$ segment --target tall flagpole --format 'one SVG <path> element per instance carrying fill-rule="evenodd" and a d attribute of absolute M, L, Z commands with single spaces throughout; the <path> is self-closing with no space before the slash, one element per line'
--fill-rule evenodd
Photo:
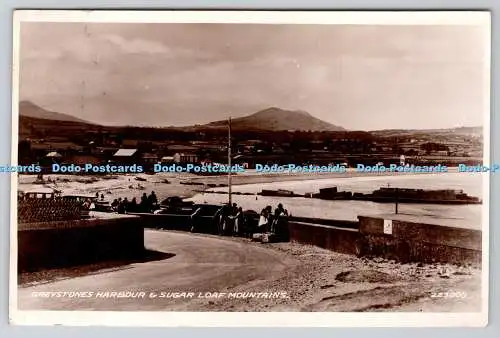
<path fill-rule="evenodd" d="M 229 117 L 228 122 L 228 164 L 229 168 L 228 173 L 228 202 L 231 207 L 232 203 L 232 185 L 231 164 L 231 117 Z"/>

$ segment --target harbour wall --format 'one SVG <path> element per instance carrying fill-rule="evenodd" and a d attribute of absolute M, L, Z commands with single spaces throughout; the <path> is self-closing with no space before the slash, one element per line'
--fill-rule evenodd
<path fill-rule="evenodd" d="M 141 217 L 141 221 L 145 228 L 158 228 L 172 230 L 181 230 L 188 231 L 191 227 L 191 220 L 190 215 L 184 215 L 168 214 L 154 215 L 147 213 L 131 213 L 134 215 Z M 293 216 L 288 219 L 293 222 L 302 223 L 306 223 L 343 228 L 358 229 L 359 226 L 357 221 L 339 220 L 325 219 L 305 217 L 299 217 Z M 207 224 L 213 222 L 213 217 L 209 216 L 199 216 L 197 217 L 205 220 Z M 251 218 L 256 224 L 258 220 L 256 216 L 255 218 Z"/>
<path fill-rule="evenodd" d="M 304 244 L 317 246 L 326 249 L 341 253 L 356 255 L 356 248 L 355 243 L 359 240 L 361 236 L 358 230 L 354 229 L 338 227 L 327 225 L 316 224 L 293 221 L 289 221 L 289 231 L 290 241 Z"/>
<path fill-rule="evenodd" d="M 29 223 L 18 223 L 18 251 L 18 272 L 33 271 L 51 268 L 66 267 L 112 259 L 121 259 L 132 258 L 144 252 L 144 229 L 138 217 L 132 216 L 122 216 L 113 218 L 99 219 L 99 218 L 64 221 Z"/>
<path fill-rule="evenodd" d="M 429 223 L 405 220 L 405 214 L 379 216 L 359 216 L 357 221 L 351 221 L 296 217 L 291 217 L 288 223 L 290 241 L 321 247 L 336 252 L 361 256 L 381 257 L 402 262 L 423 262 L 427 263 L 438 262 L 462 264 L 463 263 L 480 263 L 482 250 L 482 231 Z M 144 227 L 189 231 L 191 222 L 189 215 L 164 215 L 138 214 Z M 206 217 L 206 228 L 204 232 L 215 233 L 209 227 L 211 217 Z M 390 229 L 384 229 L 384 224 L 389 220 L 391 225 Z"/>
<path fill-rule="evenodd" d="M 417 222 L 412 222 L 399 219 L 391 219 L 387 217 L 373 217 L 359 216 L 358 229 L 293 221 L 289 222 L 290 241 L 317 246 L 337 252 L 361 256 L 381 257 L 402 262 L 418 262 L 431 263 L 436 262 L 460 264 L 468 263 L 480 264 L 482 255 L 482 231 L 469 229 Z"/>
<path fill-rule="evenodd" d="M 473 229 L 455 227 L 451 226 L 408 221 L 403 218 L 392 219 L 388 217 L 373 217 L 359 216 L 359 230 L 362 235 L 363 240 L 361 244 L 362 254 L 381 256 L 387 258 L 391 258 L 401 261 L 416 261 L 428 263 L 436 262 L 459 263 L 480 263 L 482 258 L 482 231 Z"/>

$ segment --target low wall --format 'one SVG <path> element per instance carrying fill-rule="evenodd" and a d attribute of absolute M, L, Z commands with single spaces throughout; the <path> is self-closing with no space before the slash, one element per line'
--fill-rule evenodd
<path fill-rule="evenodd" d="M 109 259 L 133 257 L 144 251 L 144 228 L 135 216 L 123 216 L 114 218 L 31 223 L 19 223 L 18 228 L 18 272 L 34 271 L 46 268 L 67 267 Z"/>
<path fill-rule="evenodd" d="M 479 230 L 405 221 L 401 215 L 396 215 L 401 219 L 390 219 L 390 217 L 359 217 L 359 229 L 346 227 L 342 222 L 339 226 L 325 225 L 293 221 L 289 222 L 290 241 L 317 246 L 337 252 L 361 256 L 376 256 L 403 262 L 422 262 L 426 263 L 441 262 L 458 264 L 467 263 L 477 264 L 481 262 L 482 252 L 482 232 Z M 384 226 L 384 220 L 391 221 Z"/>
<path fill-rule="evenodd" d="M 358 229 L 359 225 L 358 221 L 339 220 L 331 219 L 326 219 L 306 217 L 290 216 L 290 221 L 305 223 L 316 224 L 336 227 L 339 228 L 343 228 Z"/>
<path fill-rule="evenodd" d="M 354 229 L 343 228 L 326 225 L 322 225 L 292 221 L 289 221 L 289 227 L 290 241 L 299 243 L 312 245 L 338 252 L 348 254 L 356 254 L 356 248 L 355 243 L 360 239 L 360 233 Z"/>
<path fill-rule="evenodd" d="M 429 263 L 433 262 L 464 263 L 480 263 L 482 250 L 482 232 L 479 230 L 405 221 L 403 216 L 398 216 L 396 220 L 390 217 L 370 217 L 362 216 L 358 217 L 360 222 L 359 230 L 363 237 L 363 241 L 360 246 L 363 255 L 371 255 L 380 256 L 401 261 L 416 261 Z M 384 226 L 384 219 L 387 224 Z"/>

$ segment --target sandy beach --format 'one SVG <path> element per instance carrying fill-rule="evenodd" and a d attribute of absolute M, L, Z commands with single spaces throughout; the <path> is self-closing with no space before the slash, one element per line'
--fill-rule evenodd
<path fill-rule="evenodd" d="M 287 198 L 264 196 L 258 196 L 262 189 L 286 189 L 299 194 L 314 193 L 325 187 L 337 187 L 341 191 L 369 193 L 383 186 L 398 186 L 402 188 L 445 189 L 464 190 L 468 195 L 482 197 L 481 176 L 464 173 L 456 173 L 453 169 L 447 174 L 433 174 L 395 173 L 391 172 L 379 173 L 375 172 L 363 173 L 351 169 L 344 173 L 318 173 L 264 174 L 249 170 L 243 173 L 232 175 L 232 201 L 243 207 L 244 210 L 253 210 L 257 212 L 267 205 L 275 206 L 282 202 L 291 215 L 297 216 L 347 220 L 355 221 L 359 215 L 385 214 L 392 212 L 394 208 L 392 204 L 361 201 L 331 201 L 301 197 Z M 154 174 L 89 175 L 68 175 L 52 174 L 44 175 L 44 183 L 36 182 L 35 175 L 19 175 L 18 188 L 23 192 L 57 189 L 64 194 L 104 195 L 104 200 L 110 202 L 118 198 L 123 198 L 140 200 L 144 193 L 149 194 L 154 190 L 160 201 L 170 196 L 179 196 L 197 203 L 208 203 L 219 204 L 227 202 L 228 179 L 227 175 L 203 176 L 187 173 L 158 173 Z M 464 227 L 481 228 L 482 205 L 462 205 L 410 204 L 400 205 L 400 213 L 418 216 L 431 216 L 448 219 Z"/>
<path fill-rule="evenodd" d="M 111 201 L 116 198 L 122 198 L 126 197 L 130 200 L 133 196 L 140 200 L 140 196 L 144 193 L 155 191 L 160 200 L 170 196 L 179 196 L 185 198 L 192 197 L 196 194 L 210 188 L 228 186 L 228 175 L 204 176 L 186 173 L 159 173 L 152 175 L 140 174 L 100 175 L 73 175 L 51 174 L 44 175 L 45 184 L 36 184 L 36 175 L 18 175 L 18 190 L 23 191 L 35 191 L 48 188 L 61 190 L 66 194 L 88 194 L 93 195 L 97 193 L 105 195 L 105 200 Z M 240 185 L 292 181 L 315 180 L 338 178 L 364 177 L 371 176 L 380 176 L 413 175 L 408 173 L 363 173 L 350 170 L 344 173 L 320 173 L 260 174 L 250 170 L 244 173 L 232 175 L 232 186 Z"/>

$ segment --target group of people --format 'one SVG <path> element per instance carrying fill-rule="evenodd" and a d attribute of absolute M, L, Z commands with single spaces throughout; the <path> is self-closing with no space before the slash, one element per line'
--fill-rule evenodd
<path fill-rule="evenodd" d="M 268 206 L 262 210 L 257 222 L 255 222 L 255 218 L 258 214 L 245 213 L 242 208 L 235 203 L 231 205 L 227 204 L 217 211 L 213 219 L 216 227 L 215 232 L 222 236 L 239 236 L 250 237 L 255 233 L 274 233 L 283 232 L 282 226 L 286 221 L 288 214 L 287 210 L 282 207 L 284 206 L 280 203 L 273 213 L 272 207 Z M 202 208 L 198 208 L 191 216 L 192 231 L 196 231 L 197 220 Z"/>
<path fill-rule="evenodd" d="M 269 205 L 262 209 L 259 219 L 258 225 L 259 229 L 261 229 L 263 233 L 268 232 L 277 233 L 279 224 L 281 217 L 288 217 L 288 212 L 280 202 L 278 206 L 273 213 L 272 207 Z"/>
<path fill-rule="evenodd" d="M 111 205 L 111 209 L 116 212 L 120 214 L 131 212 L 145 213 L 149 213 L 158 208 L 158 200 L 156 195 L 153 190 L 148 196 L 145 192 L 141 197 L 141 201 L 137 203 L 137 199 L 135 197 L 130 200 L 126 197 L 123 200 L 122 198 L 114 199 Z"/>
<path fill-rule="evenodd" d="M 235 203 L 224 205 L 217 211 L 213 217 L 214 232 L 222 236 L 241 236 L 250 237 L 255 233 L 283 233 L 286 229 L 286 220 L 288 216 L 288 212 L 280 202 L 273 213 L 273 208 L 269 205 L 262 209 L 260 215 L 254 212 L 243 212 L 243 209 Z M 151 213 L 159 208 L 157 195 L 153 191 L 148 195 L 144 192 L 139 203 L 135 197 L 130 200 L 127 197 L 123 198 L 114 199 L 110 206 L 112 211 L 122 214 L 131 212 L 144 213 Z M 190 216 L 191 220 L 191 231 L 196 231 L 205 228 L 206 223 L 202 216 L 202 207 L 198 207 Z M 103 194 L 100 199 L 104 199 Z"/>
<path fill-rule="evenodd" d="M 235 203 L 233 203 L 232 206 L 228 205 L 223 206 L 216 215 L 216 218 L 218 226 L 218 231 L 219 235 L 238 235 L 242 232 L 245 227 L 245 220 L 242 208 Z"/>

